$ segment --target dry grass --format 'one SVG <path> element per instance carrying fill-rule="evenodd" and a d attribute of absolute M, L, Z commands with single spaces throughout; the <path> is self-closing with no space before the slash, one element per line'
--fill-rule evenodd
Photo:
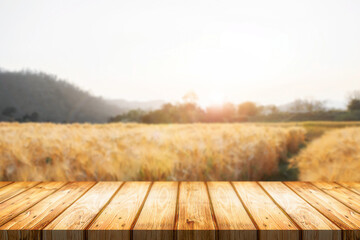
<path fill-rule="evenodd" d="M 335 130 L 327 132 L 321 137 L 315 140 L 311 143 L 303 150 L 302 150 L 298 156 L 291 160 L 291 162 L 299 167 L 300 173 L 300 180 L 309 181 L 315 181 L 319 180 L 330 181 L 360 181 L 360 132 L 360 127 L 355 128 L 347 128 Z"/>
<path fill-rule="evenodd" d="M 34 124 L 0 123 L 0 180 L 135 180 L 257 180 L 277 172 L 280 159 L 286 159 L 289 151 L 293 152 L 297 151 L 299 144 L 304 143 L 305 129 L 297 127 L 280 128 L 239 124 L 199 124 L 177 125 L 111 124 L 98 125 L 84 124 Z"/>
<path fill-rule="evenodd" d="M 292 127 L 296 126 L 298 127 L 302 127 L 306 129 L 306 139 L 307 141 L 311 141 L 317 138 L 322 136 L 325 133 L 332 130 L 341 128 L 354 127 L 360 127 L 360 122 L 358 121 L 306 121 L 302 122 L 268 122 L 256 123 L 256 125 L 261 126 L 267 126 L 288 127 Z"/>

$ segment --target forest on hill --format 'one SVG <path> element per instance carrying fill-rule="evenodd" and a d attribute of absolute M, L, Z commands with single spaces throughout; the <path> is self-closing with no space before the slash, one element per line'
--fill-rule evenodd
<path fill-rule="evenodd" d="M 85 91 L 63 80 L 59 79 L 55 76 L 39 72 L 21 71 L 15 72 L 0 70 L 0 121 L 38 122 L 50 122 L 63 123 L 82 122 L 101 123 L 106 122 L 112 116 L 122 113 L 122 110 L 116 106 L 111 104 L 104 99 L 96 97 Z"/>

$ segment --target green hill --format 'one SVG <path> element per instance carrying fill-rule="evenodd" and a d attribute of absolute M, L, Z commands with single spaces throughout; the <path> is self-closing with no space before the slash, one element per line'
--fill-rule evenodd
<path fill-rule="evenodd" d="M 116 106 L 109 103 L 100 97 L 96 97 L 63 80 L 59 79 L 55 76 L 39 72 L 22 71 L 18 72 L 13 72 L 0 70 L 0 121 L 20 120 L 29 121 L 40 121 L 63 122 L 84 122 L 99 123 L 106 122 L 109 117 L 122 113 L 121 109 Z"/>

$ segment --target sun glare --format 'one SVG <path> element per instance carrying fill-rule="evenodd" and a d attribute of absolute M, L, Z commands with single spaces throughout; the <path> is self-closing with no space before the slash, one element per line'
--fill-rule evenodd
<path fill-rule="evenodd" d="M 209 95 L 202 98 L 201 96 L 199 99 L 199 104 L 204 107 L 206 107 L 216 105 L 221 105 L 225 103 L 226 101 L 226 99 L 225 94 L 224 94 L 221 92 L 214 92 L 210 94 Z"/>

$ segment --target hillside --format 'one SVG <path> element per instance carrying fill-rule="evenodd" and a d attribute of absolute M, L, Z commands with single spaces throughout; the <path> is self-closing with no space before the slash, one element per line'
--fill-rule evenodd
<path fill-rule="evenodd" d="M 107 102 L 107 101 L 99 97 L 96 97 L 63 80 L 60 80 L 55 76 L 43 73 L 25 71 L 17 72 L 2 71 L 0 73 L 0 121 L 7 121 L 15 119 L 27 119 L 32 117 L 37 121 L 66 122 L 92 122 L 97 123 L 106 122 L 108 118 L 123 112 L 120 108 Z"/>

